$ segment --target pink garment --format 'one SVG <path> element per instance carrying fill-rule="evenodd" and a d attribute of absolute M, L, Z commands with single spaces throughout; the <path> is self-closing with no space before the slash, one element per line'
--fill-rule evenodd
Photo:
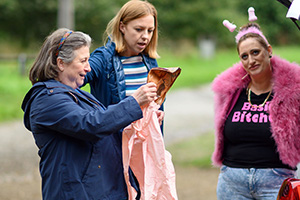
<path fill-rule="evenodd" d="M 137 194 L 136 190 L 130 185 L 128 170 L 130 166 L 139 183 L 141 192 L 141 200 L 177 200 L 176 186 L 175 181 L 175 171 L 171 159 L 171 154 L 165 150 L 164 143 L 156 112 L 160 106 L 153 101 L 148 107 L 143 108 L 143 118 L 134 122 L 125 128 L 123 132 L 122 146 L 123 154 L 123 159 L 124 175 L 128 190 L 128 200 L 134 200 Z"/>
<path fill-rule="evenodd" d="M 300 161 L 300 118 L 299 120 L 300 112 L 300 66 L 296 63 L 291 63 L 274 55 L 271 59 L 271 63 L 273 75 L 273 89 L 274 95 L 269 107 L 271 131 L 277 147 L 276 151 L 279 153 L 280 158 L 283 163 L 295 168 Z M 219 75 L 214 81 L 212 85 L 212 88 L 215 94 L 215 149 L 212 158 L 213 164 L 217 166 L 221 166 L 223 161 L 224 137 L 223 133 L 225 121 L 227 117 L 228 111 L 231 107 L 231 102 L 235 95 L 239 95 L 238 91 L 244 88 L 246 88 L 250 80 L 249 76 L 243 79 L 246 73 L 241 62 L 239 62 Z"/>

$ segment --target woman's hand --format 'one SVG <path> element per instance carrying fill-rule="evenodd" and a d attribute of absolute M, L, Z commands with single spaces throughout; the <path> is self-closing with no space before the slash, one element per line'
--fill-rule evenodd
<path fill-rule="evenodd" d="M 162 123 L 164 119 L 164 115 L 165 115 L 163 111 L 159 110 L 158 109 L 156 113 L 158 118 L 159 124 L 160 125 L 162 125 Z"/>
<path fill-rule="evenodd" d="M 141 107 L 148 104 L 153 101 L 154 101 L 157 96 L 157 91 L 156 84 L 152 82 L 151 82 L 142 86 L 135 91 L 132 95 L 136 100 Z"/>

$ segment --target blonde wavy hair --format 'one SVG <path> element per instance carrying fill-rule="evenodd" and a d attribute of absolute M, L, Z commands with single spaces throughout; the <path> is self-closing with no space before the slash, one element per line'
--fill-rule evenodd
<path fill-rule="evenodd" d="M 148 55 L 152 58 L 158 58 L 159 56 L 157 52 L 158 28 L 157 30 L 158 25 L 157 16 L 157 11 L 154 6 L 150 3 L 146 1 L 138 0 L 130 0 L 121 8 L 117 14 L 108 24 L 105 32 L 104 39 L 105 43 L 111 39 L 115 43 L 117 52 L 120 53 L 126 50 L 126 48 L 124 40 L 123 35 L 120 30 L 120 22 L 126 25 L 130 21 L 143 17 L 150 14 L 154 17 L 155 25 L 153 35 L 150 42 L 143 52 L 143 53 Z"/>

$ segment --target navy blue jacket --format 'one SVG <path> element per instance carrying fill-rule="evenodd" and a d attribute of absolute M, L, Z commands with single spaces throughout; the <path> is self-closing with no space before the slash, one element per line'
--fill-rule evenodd
<path fill-rule="evenodd" d="M 112 104 L 116 104 L 126 97 L 126 92 L 125 75 L 121 61 L 120 56 L 115 49 L 115 43 L 109 40 L 106 45 L 96 49 L 92 52 L 90 56 L 89 63 L 91 67 L 91 72 L 87 73 L 85 77 L 84 85 L 88 83 L 90 84 L 91 93 L 106 107 Z M 156 59 L 151 58 L 148 56 L 141 53 L 142 59 L 149 72 L 151 68 L 158 67 Z M 163 122 L 160 128 L 163 134 Z M 162 103 L 160 110 L 164 111 Z"/>
<path fill-rule="evenodd" d="M 122 101 L 118 104 L 110 106 L 106 109 L 103 105 L 90 94 L 81 90 L 77 91 L 55 80 L 51 80 L 44 82 L 39 82 L 35 84 L 26 95 L 21 106 L 24 112 L 24 124 L 33 134 L 36 144 L 39 149 L 40 163 L 40 171 L 42 179 L 42 191 L 43 199 L 48 200 L 118 200 L 127 198 L 127 191 L 123 173 L 121 146 L 121 135 L 120 130 L 136 120 L 142 118 L 142 112 L 139 105 L 133 97 L 129 97 Z"/>

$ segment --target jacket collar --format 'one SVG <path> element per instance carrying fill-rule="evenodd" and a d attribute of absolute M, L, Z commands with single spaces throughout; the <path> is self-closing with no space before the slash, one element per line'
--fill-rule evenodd
<path fill-rule="evenodd" d="M 298 86 L 300 82 L 300 69 L 298 65 L 294 63 L 291 63 L 285 60 L 280 58 L 277 56 L 272 56 L 271 62 L 273 73 L 273 90 L 276 96 L 276 92 L 284 94 L 283 90 L 288 90 L 295 91 L 295 89 L 300 90 Z M 212 84 L 212 89 L 215 93 L 220 94 L 231 94 L 235 93 L 239 89 L 246 88 L 250 80 L 249 75 L 244 79 L 242 79 L 246 73 L 243 67 L 241 62 L 235 64 L 230 68 L 218 75 L 215 79 Z"/>

